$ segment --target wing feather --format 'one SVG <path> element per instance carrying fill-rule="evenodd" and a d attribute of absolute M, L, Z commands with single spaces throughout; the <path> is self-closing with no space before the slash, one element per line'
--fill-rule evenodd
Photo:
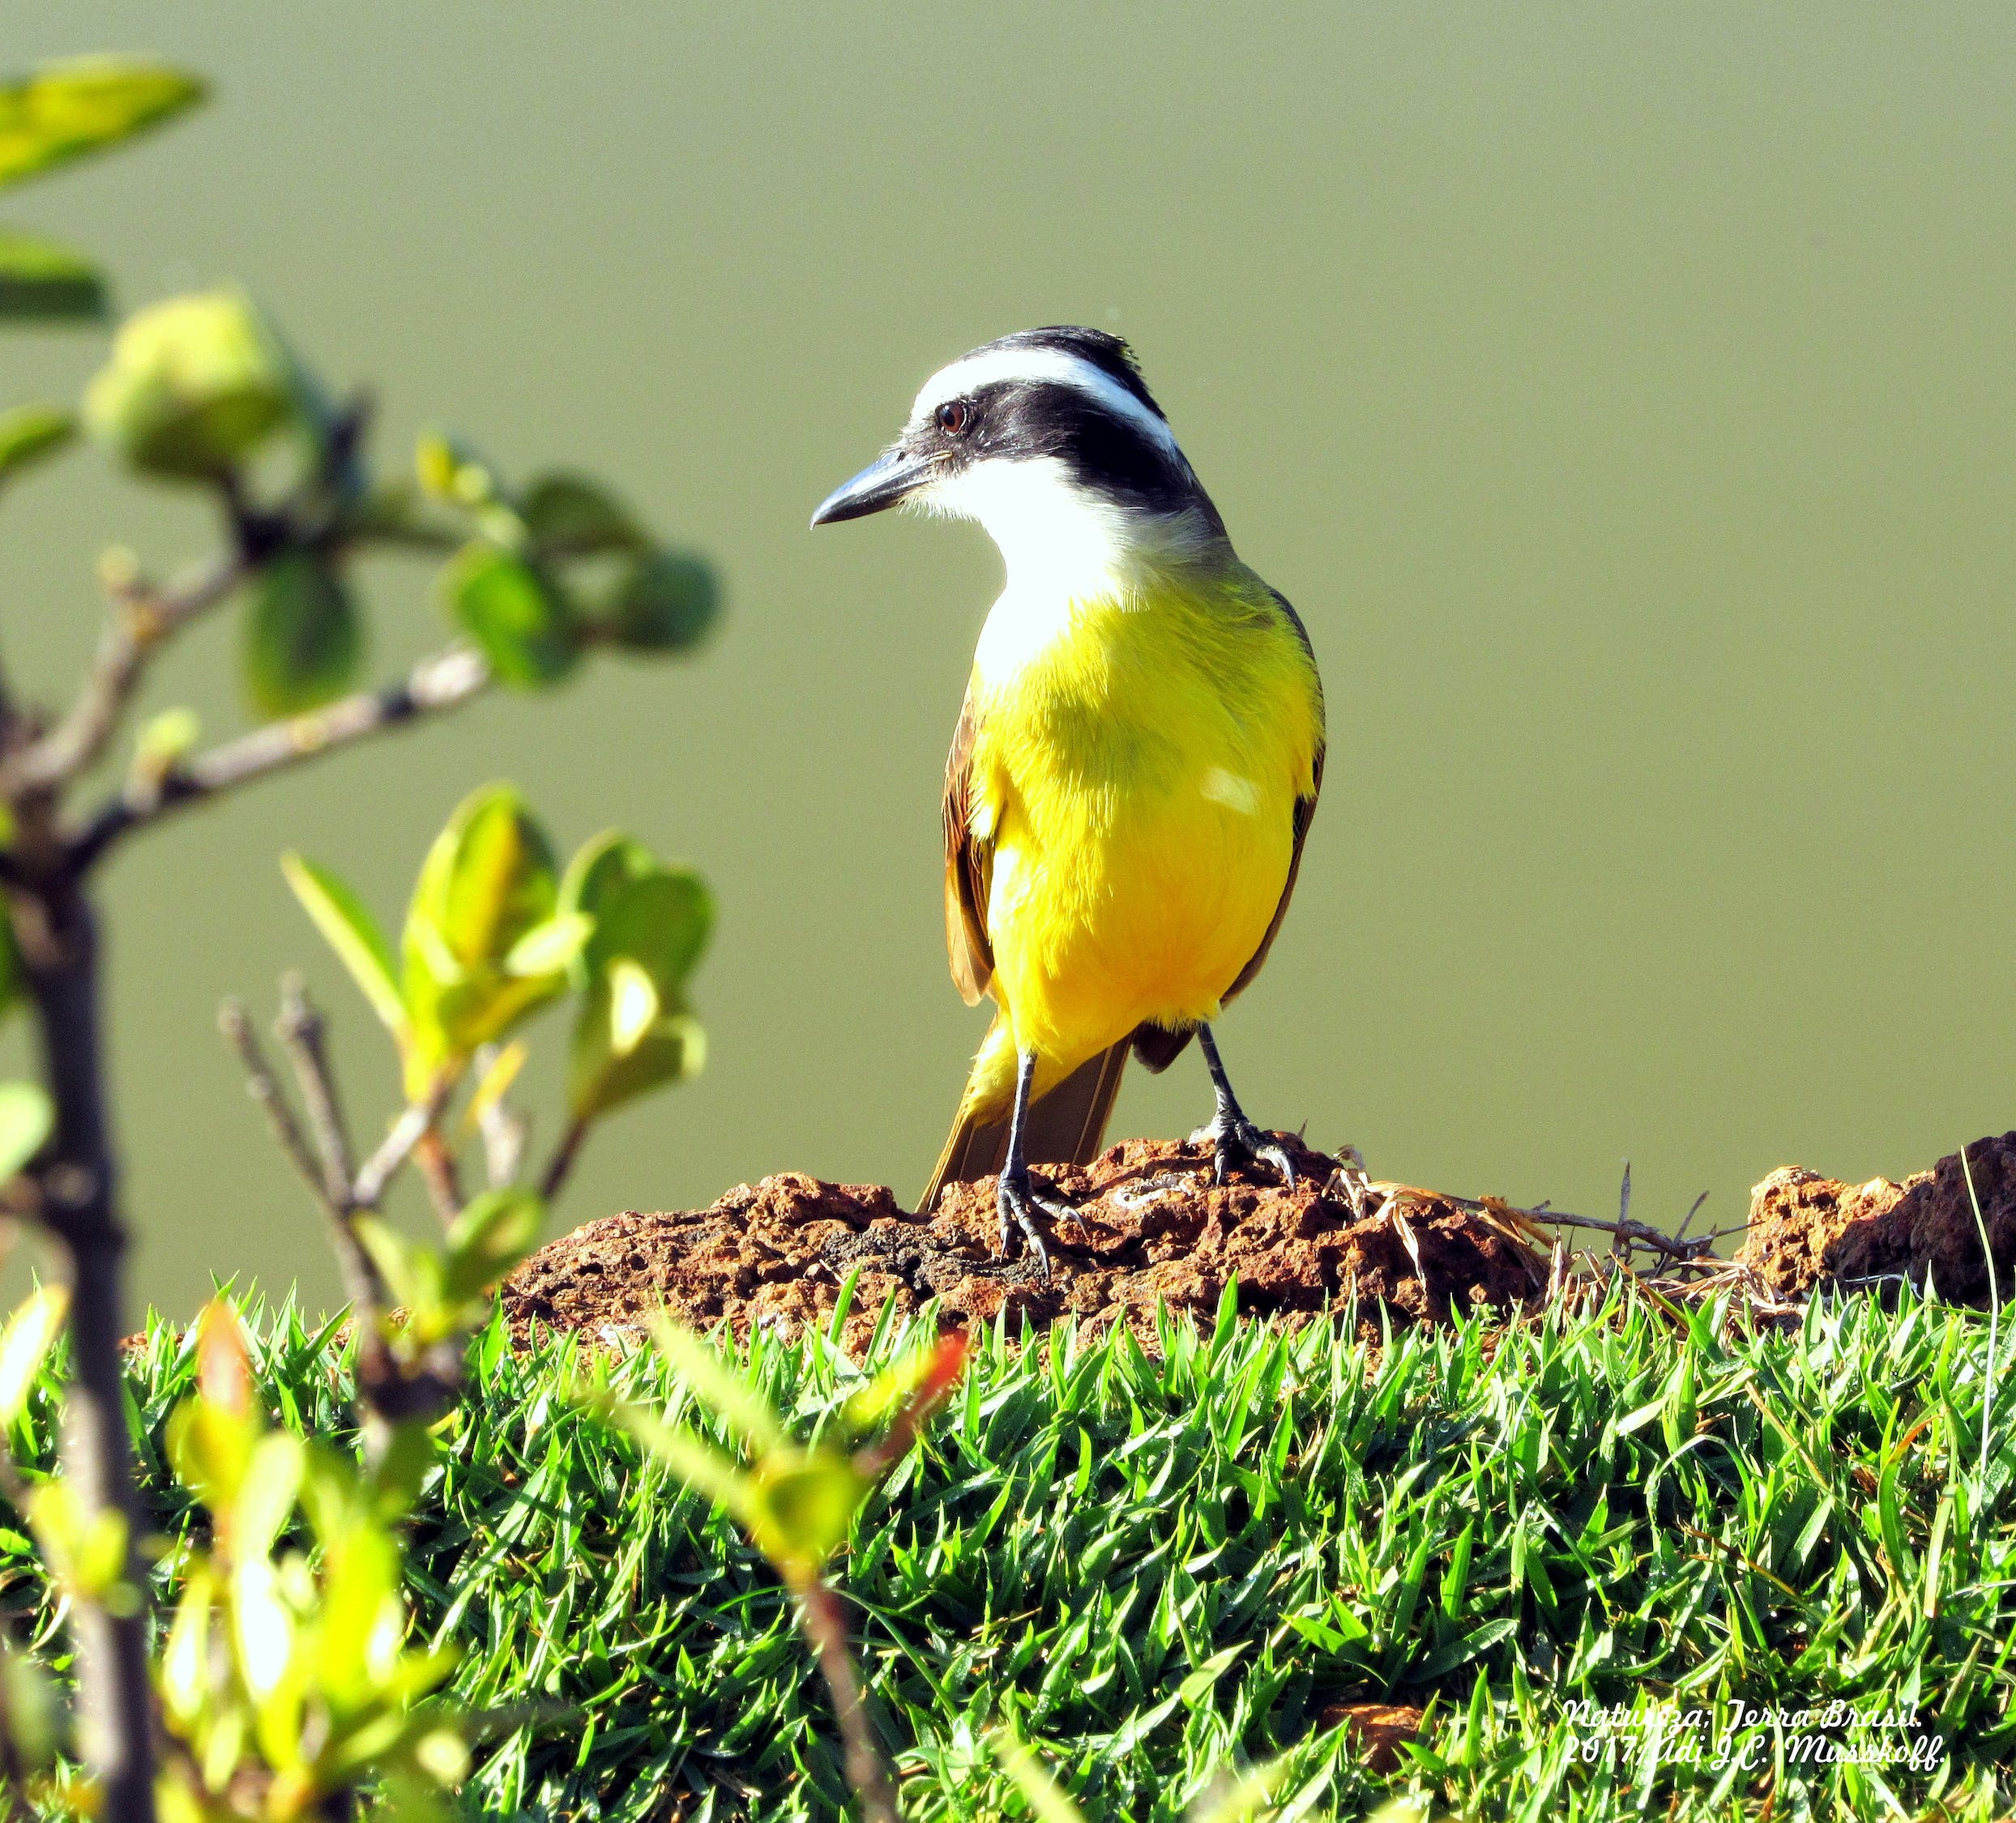
<path fill-rule="evenodd" d="M 972 766 L 979 721 L 969 689 L 955 731 L 947 765 L 943 800 L 945 852 L 944 901 L 950 976 L 967 1005 L 977 1004 L 985 996 L 993 978 L 994 963 L 986 923 L 992 856 L 991 844 L 976 839 L 973 832 Z"/>

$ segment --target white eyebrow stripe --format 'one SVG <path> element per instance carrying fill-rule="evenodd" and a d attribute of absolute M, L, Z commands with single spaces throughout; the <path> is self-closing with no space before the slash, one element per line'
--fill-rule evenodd
<path fill-rule="evenodd" d="M 965 356 L 940 370 L 925 384 L 913 406 L 912 422 L 920 421 L 940 403 L 1005 381 L 1053 382 L 1073 386 L 1145 431 L 1165 450 L 1175 453 L 1178 447 L 1167 421 L 1091 361 L 1060 349 L 1036 346 L 991 350 Z"/>

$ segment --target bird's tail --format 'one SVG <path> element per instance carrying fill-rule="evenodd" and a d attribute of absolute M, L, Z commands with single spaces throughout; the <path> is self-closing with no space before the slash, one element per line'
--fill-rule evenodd
<path fill-rule="evenodd" d="M 955 1123 L 917 1208 L 929 1213 L 945 1184 L 978 1179 L 997 1173 L 1005 1163 L 1012 1108 L 1014 1061 L 1013 1044 L 1005 1022 L 997 1019 L 976 1060 Z M 1129 1042 L 1124 1040 L 1095 1057 L 1031 1100 L 1025 1134 L 1025 1158 L 1030 1164 L 1087 1163 L 1099 1153 L 1125 1064 Z"/>

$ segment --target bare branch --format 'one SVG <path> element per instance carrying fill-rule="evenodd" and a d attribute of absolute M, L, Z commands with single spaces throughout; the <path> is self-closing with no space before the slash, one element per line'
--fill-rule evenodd
<path fill-rule="evenodd" d="M 111 845 L 128 833 L 177 809 L 198 803 L 366 738 L 459 707 L 482 692 L 493 680 L 488 662 L 474 648 L 459 643 L 421 661 L 404 681 L 342 698 L 318 709 L 274 723 L 209 750 L 175 769 L 155 784 L 138 781 L 99 808 L 70 839 L 72 865 L 80 873 L 95 864 Z"/>
<path fill-rule="evenodd" d="M 861 1680 L 848 1642 L 844 1608 L 839 1594 L 816 1577 L 797 1587 L 801 1627 L 814 1649 L 818 1663 L 827 1684 L 841 1734 L 846 1773 L 869 1823 L 899 1823 L 900 1812 L 874 1739 Z"/>
<path fill-rule="evenodd" d="M 58 724 L 0 769 L 0 796 L 12 802 L 24 796 L 55 792 L 93 765 L 107 747 L 154 654 L 178 631 L 228 597 L 254 567 L 244 550 L 235 549 L 211 561 L 177 587 L 162 591 L 148 583 L 127 559 L 111 557 L 101 567 L 101 578 L 112 601 L 112 614 L 79 695 Z"/>
<path fill-rule="evenodd" d="M 245 1005 L 234 997 L 224 1001 L 219 1013 L 219 1027 L 238 1058 L 246 1076 L 247 1093 L 265 1114 L 280 1148 L 329 1215 L 340 1223 L 346 1217 L 342 1197 L 332 1194 L 292 1108 L 265 1059 Z"/>
<path fill-rule="evenodd" d="M 416 1138 L 412 1149 L 413 1160 L 443 1227 L 451 1226 L 463 1211 L 464 1203 L 454 1151 L 439 1129 L 438 1121 L 430 1121 Z"/>
<path fill-rule="evenodd" d="M 353 1195 L 353 1175 L 349 1138 L 325 1048 L 325 1027 L 321 1014 L 310 1000 L 302 976 L 291 971 L 282 981 L 282 1007 L 275 1032 L 288 1052 L 302 1096 L 331 1201 L 348 1209 Z"/>
<path fill-rule="evenodd" d="M 387 1185 L 407 1159 L 420 1138 L 438 1116 L 438 1108 L 416 1103 L 407 1107 L 395 1121 L 384 1140 L 367 1160 L 357 1176 L 354 1189 L 354 1202 L 359 1209 L 374 1209 L 383 1196 Z"/>
<path fill-rule="evenodd" d="M 504 1093 L 478 1096 L 476 1121 L 484 1146 L 486 1176 L 490 1188 L 502 1189 L 515 1182 L 523 1159 L 530 1131 L 527 1117 L 510 1106 Z M 474 1061 L 479 1082 L 487 1080 L 502 1054 L 500 1047 L 493 1043 L 478 1047 Z"/>
<path fill-rule="evenodd" d="M 557 1197 L 573 1168 L 591 1125 L 587 1117 L 577 1116 L 571 1120 L 541 1177 L 539 1191 L 542 1198 L 549 1204 Z"/>

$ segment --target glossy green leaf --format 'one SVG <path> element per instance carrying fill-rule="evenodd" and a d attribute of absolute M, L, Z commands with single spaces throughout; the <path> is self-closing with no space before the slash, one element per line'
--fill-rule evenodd
<path fill-rule="evenodd" d="M 628 509 L 600 484 L 577 474 L 557 471 L 536 478 L 519 502 L 519 511 L 535 548 L 545 557 L 563 557 L 640 551 L 647 547 L 645 535 Z"/>
<path fill-rule="evenodd" d="M 409 1304 L 421 1295 L 421 1280 L 413 1264 L 413 1249 L 399 1233 L 380 1219 L 361 1214 L 352 1219 L 356 1234 L 392 1298 L 401 1304 Z"/>
<path fill-rule="evenodd" d="M 53 1284 L 39 1287 L 15 1309 L 0 1333 L 0 1434 L 11 1430 L 22 1415 L 49 1354 L 61 1331 L 70 1307 L 67 1287 Z"/>
<path fill-rule="evenodd" d="M 407 1030 L 407 1018 L 390 944 L 374 919 L 355 893 L 334 873 L 292 851 L 282 856 L 281 869 L 291 889 L 363 992 L 382 1023 L 397 1035 Z"/>
<path fill-rule="evenodd" d="M 593 931 L 593 920 L 579 913 L 561 912 L 530 930 L 515 944 L 504 959 L 505 971 L 514 976 L 536 976 L 564 974 L 584 947 Z"/>
<path fill-rule="evenodd" d="M 49 1138 L 53 1123 L 53 1108 L 45 1092 L 38 1086 L 20 1082 L 0 1082 L 0 1182 L 11 1177 L 32 1159 Z"/>
<path fill-rule="evenodd" d="M 706 1061 L 705 1033 L 686 1003 L 685 985 L 709 937 L 713 916 L 712 899 L 703 879 L 690 869 L 660 867 L 640 847 L 619 836 L 601 837 L 577 856 L 562 886 L 562 903 L 577 904 L 594 918 L 594 928 L 583 953 L 581 1001 L 570 1044 L 570 1106 L 577 1118 L 594 1119 L 651 1090 L 697 1074 Z"/>
<path fill-rule="evenodd" d="M 618 578 L 599 617 L 613 643 L 628 650 L 658 652 L 690 649 L 701 642 L 719 616 L 720 592 L 715 571 L 703 559 L 691 553 L 663 550 L 642 556 Z"/>
<path fill-rule="evenodd" d="M 442 572 L 439 589 L 448 614 L 481 648 L 501 681 L 519 688 L 537 688 L 558 681 L 572 670 L 580 657 L 579 630 L 573 610 L 562 593 L 528 563 L 498 544 L 480 540 L 464 547 Z"/>
<path fill-rule="evenodd" d="M 226 289 L 165 300 L 127 318 L 114 339 L 110 362 L 92 381 L 84 396 L 84 416 L 90 430 L 112 453 L 143 473 L 169 479 L 211 480 L 229 470 L 300 412 L 304 384 L 294 362 L 260 311 L 240 292 Z"/>
<path fill-rule="evenodd" d="M 0 414 L 0 482 L 11 481 L 31 467 L 65 448 L 75 438 L 79 424 L 74 413 L 59 408 L 37 404 L 19 406 Z"/>
<path fill-rule="evenodd" d="M 255 1445 L 240 1486 L 229 1507 L 229 1546 L 240 1559 L 267 1557 L 292 1513 L 304 1477 L 305 1453 L 301 1441 L 285 1431 L 268 1431 Z"/>
<path fill-rule="evenodd" d="M 199 79 L 165 65 L 139 60 L 96 57 L 50 63 L 27 77 L 0 84 L 0 187 L 60 164 L 109 148 L 186 110 L 203 99 L 206 87 Z"/>
<path fill-rule="evenodd" d="M 356 681 L 363 657 L 363 627 L 353 599 L 341 573 L 322 557 L 297 552 L 268 564 L 254 584 L 253 600 L 244 622 L 241 675 L 253 706 L 267 718 L 283 717 L 312 709 L 345 693 Z"/>
<path fill-rule="evenodd" d="M 513 973 L 509 964 L 519 944 L 554 916 L 557 892 L 555 859 L 544 833 L 514 788 L 500 784 L 482 788 L 463 801 L 430 849 L 408 911 L 403 945 L 404 994 L 416 1042 L 409 1058 L 409 1094 L 425 1093 L 425 1081 L 444 1064 L 459 1068 L 480 1045 L 501 1035 L 514 1021 L 563 989 L 563 975 Z"/>
<path fill-rule="evenodd" d="M 108 313 L 109 292 L 102 273 L 91 260 L 61 242 L 19 230 L 0 229 L 0 319 L 35 322 L 99 321 Z"/>

